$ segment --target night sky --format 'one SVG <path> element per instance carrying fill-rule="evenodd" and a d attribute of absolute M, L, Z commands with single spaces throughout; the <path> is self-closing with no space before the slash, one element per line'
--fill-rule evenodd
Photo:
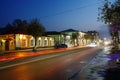
<path fill-rule="evenodd" d="M 45 27 L 47 31 L 59 31 L 72 28 L 77 30 L 82 31 L 95 30 L 101 32 L 103 37 L 108 36 L 108 31 L 106 25 L 101 22 L 97 22 L 98 12 L 98 6 L 99 8 L 102 4 L 102 0 L 0 0 L 0 27 L 4 27 L 8 22 L 11 23 L 16 19 L 20 19 L 29 21 L 35 18 L 39 19 L 40 21 Z"/>

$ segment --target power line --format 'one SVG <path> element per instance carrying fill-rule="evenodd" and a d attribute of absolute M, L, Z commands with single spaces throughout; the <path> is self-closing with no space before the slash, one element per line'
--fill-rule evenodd
<path fill-rule="evenodd" d="M 53 14 L 41 17 L 39 18 L 45 18 L 55 16 L 63 14 L 68 13 L 79 10 L 85 8 L 93 6 L 102 2 L 97 2 L 97 3 L 85 5 L 86 6 L 82 6 L 78 8 L 66 10 L 64 11 Z"/>

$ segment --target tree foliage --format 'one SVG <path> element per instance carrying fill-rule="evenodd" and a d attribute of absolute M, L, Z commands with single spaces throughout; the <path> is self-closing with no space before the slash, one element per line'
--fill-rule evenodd
<path fill-rule="evenodd" d="M 13 23 L 12 24 L 14 29 L 15 27 L 15 33 L 24 34 L 26 34 L 27 33 L 28 23 L 26 20 L 16 19 L 15 19 Z"/>
<path fill-rule="evenodd" d="M 93 37 L 91 35 L 87 34 L 85 34 L 84 37 L 86 40 L 93 40 Z"/>
<path fill-rule="evenodd" d="M 77 32 L 73 32 L 75 33 L 72 33 L 71 39 L 73 42 L 75 47 L 75 39 L 76 41 L 78 46 L 78 41 L 79 33 Z"/>
<path fill-rule="evenodd" d="M 45 31 L 45 29 L 41 23 L 38 23 L 40 22 L 36 19 L 33 19 L 30 23 L 28 29 L 28 33 L 35 37 L 38 37 L 42 35 Z"/>
<path fill-rule="evenodd" d="M 27 32 L 28 22 L 26 20 L 16 19 L 11 23 L 9 23 L 3 28 L 2 33 L 3 34 L 27 34 Z"/>
<path fill-rule="evenodd" d="M 36 19 L 33 19 L 30 23 L 28 29 L 28 34 L 32 35 L 35 39 L 35 45 L 33 49 L 35 52 L 37 45 L 37 41 L 38 37 L 42 36 L 42 35 L 45 31 L 45 29 L 43 25 Z"/>
<path fill-rule="evenodd" d="M 104 3 L 104 5 L 103 6 L 99 8 L 99 12 L 98 16 L 99 14 L 98 20 L 100 20 L 105 23 L 110 24 L 114 24 L 119 26 L 120 24 L 120 0 L 117 0 L 113 3 L 112 3 L 107 0 L 105 0 Z"/>
<path fill-rule="evenodd" d="M 120 0 L 116 0 L 115 2 L 111 2 L 107 0 L 104 0 L 104 5 L 103 6 L 99 8 L 99 12 L 98 16 L 99 14 L 98 20 L 100 20 L 105 23 L 109 24 L 109 30 L 113 41 L 115 46 L 118 46 L 118 43 L 120 43 L 119 34 L 118 33 L 120 30 Z"/>

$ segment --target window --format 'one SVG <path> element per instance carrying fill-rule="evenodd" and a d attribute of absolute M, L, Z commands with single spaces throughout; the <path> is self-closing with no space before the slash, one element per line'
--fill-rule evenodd
<path fill-rule="evenodd" d="M 2 42 L 0 42 L 0 46 L 2 46 Z"/>
<path fill-rule="evenodd" d="M 33 38 L 30 42 L 30 46 L 34 46 L 34 41 Z"/>
<path fill-rule="evenodd" d="M 38 40 L 38 45 L 41 46 L 41 40 Z"/>
<path fill-rule="evenodd" d="M 47 41 L 48 40 L 44 40 L 44 46 L 48 46 Z"/>
<path fill-rule="evenodd" d="M 26 45 L 26 39 L 23 39 L 22 42 L 22 47 L 26 47 L 27 43 Z"/>
<path fill-rule="evenodd" d="M 50 46 L 53 46 L 54 41 L 52 39 L 50 42 Z"/>

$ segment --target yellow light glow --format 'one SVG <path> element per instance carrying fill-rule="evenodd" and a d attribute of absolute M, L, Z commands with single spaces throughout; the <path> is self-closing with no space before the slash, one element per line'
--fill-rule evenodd
<path fill-rule="evenodd" d="M 41 40 L 41 37 L 37 38 L 40 40 Z"/>
<path fill-rule="evenodd" d="M 25 35 L 24 37 L 23 35 L 23 39 L 26 39 Z"/>
<path fill-rule="evenodd" d="M 20 39 L 24 38 L 23 37 L 22 33 L 21 35 L 20 33 Z"/>
<path fill-rule="evenodd" d="M 6 41 L 2 39 L 2 42 L 4 42 Z"/>
<path fill-rule="evenodd" d="M 21 57 L 25 57 L 24 53 L 19 53 L 15 56 L 19 58 Z"/>
<path fill-rule="evenodd" d="M 50 41 L 52 41 L 52 38 L 50 38 Z"/>
<path fill-rule="evenodd" d="M 105 41 L 104 44 L 105 45 L 111 44 L 110 43 L 109 41 Z"/>
<path fill-rule="evenodd" d="M 34 39 L 32 36 L 31 39 Z"/>
<path fill-rule="evenodd" d="M 45 37 L 45 40 L 47 40 L 47 37 Z"/>

